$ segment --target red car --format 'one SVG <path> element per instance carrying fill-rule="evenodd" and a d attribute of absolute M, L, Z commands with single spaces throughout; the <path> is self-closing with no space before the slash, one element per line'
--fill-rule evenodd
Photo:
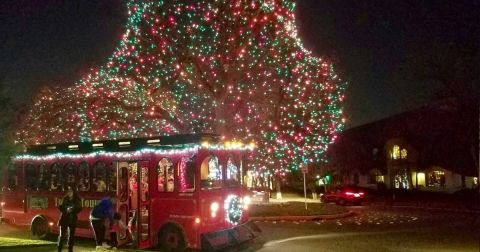
<path fill-rule="evenodd" d="M 350 204 L 361 205 L 361 204 L 365 197 L 365 193 L 359 188 L 358 187 L 346 186 L 338 186 L 340 187 L 336 187 L 334 191 L 327 192 L 323 194 L 320 198 L 321 202 L 335 202 L 336 204 L 343 205 L 350 203 Z"/>

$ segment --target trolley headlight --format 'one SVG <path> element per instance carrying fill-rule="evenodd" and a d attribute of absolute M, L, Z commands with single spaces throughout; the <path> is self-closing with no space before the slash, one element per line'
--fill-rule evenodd
<path fill-rule="evenodd" d="M 5 206 L 5 202 L 1 202 L 0 204 L 3 208 Z"/>
<path fill-rule="evenodd" d="M 219 203 L 215 202 L 213 202 L 213 204 L 212 202 L 210 206 L 211 216 L 212 218 L 216 217 L 217 213 L 219 209 Z"/>
<path fill-rule="evenodd" d="M 246 211 L 251 203 L 251 198 L 248 196 L 244 196 L 243 199 L 243 207 Z"/>

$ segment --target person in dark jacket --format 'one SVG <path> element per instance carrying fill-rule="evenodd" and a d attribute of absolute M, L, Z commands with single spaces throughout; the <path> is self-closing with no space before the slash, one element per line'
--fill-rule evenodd
<path fill-rule="evenodd" d="M 77 215 L 82 209 L 81 201 L 79 197 L 77 192 L 73 190 L 73 187 L 69 186 L 67 188 L 67 192 L 58 208 L 60 210 L 61 214 L 58 224 L 59 228 L 60 227 L 57 247 L 59 252 L 63 249 L 63 246 L 68 233 L 68 251 L 71 252 L 73 251 L 75 231 L 77 223 Z"/>
<path fill-rule="evenodd" d="M 106 228 L 105 223 L 106 219 L 109 219 L 109 223 L 113 223 L 113 207 L 110 198 L 106 197 L 101 200 L 91 211 L 90 216 L 90 222 L 93 229 L 96 243 L 96 248 L 99 249 L 102 247 L 105 238 Z"/>

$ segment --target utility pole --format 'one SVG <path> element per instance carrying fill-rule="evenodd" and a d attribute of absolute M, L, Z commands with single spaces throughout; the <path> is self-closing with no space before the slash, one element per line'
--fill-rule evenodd
<path fill-rule="evenodd" d="M 300 164 L 301 170 L 303 174 L 304 190 L 304 195 L 305 207 L 306 211 L 308 209 L 307 205 L 306 192 L 306 174 L 308 171 L 308 165 L 304 163 Z"/>

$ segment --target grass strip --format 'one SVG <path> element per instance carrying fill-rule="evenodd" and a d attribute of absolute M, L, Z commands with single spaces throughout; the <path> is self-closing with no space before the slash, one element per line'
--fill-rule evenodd
<path fill-rule="evenodd" d="M 41 246 L 55 245 L 56 243 L 48 241 L 40 240 L 22 239 L 18 238 L 14 238 L 0 237 L 0 249 L 10 248 L 19 247 Z"/>

